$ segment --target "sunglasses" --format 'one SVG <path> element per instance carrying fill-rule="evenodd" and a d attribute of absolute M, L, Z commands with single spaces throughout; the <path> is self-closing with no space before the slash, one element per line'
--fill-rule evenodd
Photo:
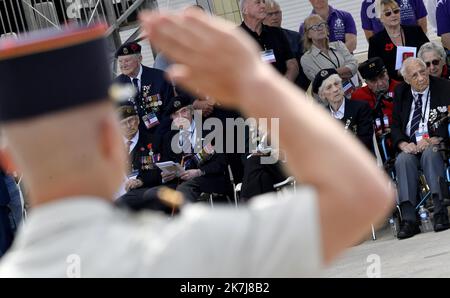
<path fill-rule="evenodd" d="M 310 26 L 307 30 L 308 31 L 310 30 L 317 31 L 321 30 L 325 28 L 327 24 L 326 22 L 321 22 L 323 23 L 318 23 L 320 24 Z"/>
<path fill-rule="evenodd" d="M 385 17 L 387 17 L 391 16 L 392 13 L 396 15 L 400 13 L 400 8 L 396 8 L 398 9 L 394 9 L 391 11 L 385 11 L 384 13 Z"/>
<path fill-rule="evenodd" d="M 425 63 L 427 67 L 430 67 L 432 63 L 434 66 L 438 66 L 440 62 L 440 60 L 436 59 L 434 61 L 433 59 L 430 63 L 430 61 L 426 62 Z"/>

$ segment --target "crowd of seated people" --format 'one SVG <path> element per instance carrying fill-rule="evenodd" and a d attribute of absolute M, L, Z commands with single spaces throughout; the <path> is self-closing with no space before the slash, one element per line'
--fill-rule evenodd
<path fill-rule="evenodd" d="M 263 60 L 299 87 L 311 91 L 313 98 L 327 109 L 332 117 L 341 122 L 344 129 L 355 135 L 373 156 L 378 156 L 382 163 L 392 162 L 398 188 L 398 203 L 403 217 L 397 238 L 410 238 L 419 232 L 416 209 L 418 202 L 418 178 L 423 173 L 429 186 L 434 207 L 434 231 L 441 231 L 450 227 L 444 195 L 438 181 L 444 174 L 444 160 L 440 151 L 448 146 L 447 108 L 450 104 L 450 76 L 447 61 L 447 46 L 428 39 L 426 29 L 426 10 L 422 1 L 366 0 L 361 2 L 361 16 L 364 33 L 368 40 L 368 59 L 360 63 L 354 55 L 358 33 L 352 15 L 329 5 L 327 0 L 311 0 L 312 13 L 302 21 L 298 32 L 282 28 L 282 7 L 274 0 L 242 0 L 240 7 L 243 18 L 240 28 L 249 34 L 259 44 Z M 212 197 L 227 203 L 235 195 L 233 185 L 241 183 L 241 204 L 257 195 L 275 190 L 274 185 L 286 179 L 290 174 L 283 165 L 289 162 L 289 156 L 265 165 L 260 159 L 279 149 L 272 143 L 264 150 L 251 150 L 249 144 L 252 138 L 249 127 L 227 124 L 247 120 L 245 116 L 217 105 L 211 97 L 188 94 L 171 83 L 162 70 L 142 65 L 141 45 L 134 41 L 118 47 L 116 56 L 121 73 L 113 82 L 131 86 L 134 94 L 118 105 L 124 148 L 129 154 L 128 172 L 124 174 L 123 188 L 117 193 L 117 205 L 137 210 L 148 208 L 172 212 L 161 200 L 160 190 L 166 187 L 183 193 L 185 203 L 196 203 Z M 407 51 L 399 64 L 396 53 L 406 47 L 415 47 L 417 59 Z M 12 239 L 12 229 L 2 234 L 3 247 L 8 247 Z M 208 119 L 218 120 L 215 126 L 204 125 Z M 372 16 L 367 14 L 370 4 L 375 8 Z M 2 211 L 8 202 L 0 200 Z M 174 168 L 167 169 L 168 162 L 173 162 Z M 444 26 L 439 31 L 445 36 Z"/>

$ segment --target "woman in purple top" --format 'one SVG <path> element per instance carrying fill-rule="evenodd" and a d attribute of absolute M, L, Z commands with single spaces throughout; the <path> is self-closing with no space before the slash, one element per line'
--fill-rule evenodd
<path fill-rule="evenodd" d="M 328 4 L 328 0 L 310 0 L 313 9 L 310 15 L 315 14 L 319 15 L 327 22 L 329 30 L 329 41 L 332 42 L 337 41 L 341 41 L 345 44 L 347 48 L 351 53 L 355 50 L 357 45 L 357 41 L 356 34 L 357 34 L 356 27 L 354 20 L 351 14 L 345 11 L 339 10 L 334 8 Z M 302 23 L 299 30 L 299 34 L 303 34 L 304 30 L 304 24 Z"/>
<path fill-rule="evenodd" d="M 419 25 L 426 34 L 427 30 L 427 11 L 424 4 L 423 0 L 396 0 L 396 1 L 400 8 L 401 20 L 401 25 Z M 361 5 L 361 9 L 360 13 L 362 26 L 367 40 L 372 36 L 377 33 L 385 29 L 379 18 L 377 18 L 375 8 L 376 4 L 376 0 L 363 0 Z"/>

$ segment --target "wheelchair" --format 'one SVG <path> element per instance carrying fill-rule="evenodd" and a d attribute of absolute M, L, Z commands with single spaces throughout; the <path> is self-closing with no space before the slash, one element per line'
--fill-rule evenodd
<path fill-rule="evenodd" d="M 394 188 L 397 184 L 397 180 L 395 172 L 395 161 L 394 152 L 389 147 L 390 133 L 384 133 L 380 135 L 378 142 L 380 154 L 382 155 L 384 169 L 391 178 L 394 186 Z M 442 177 L 439 177 L 439 183 L 444 201 L 443 202 L 444 206 L 449 206 L 450 200 L 449 201 L 450 185 L 450 153 L 447 145 L 445 143 L 442 148 L 438 150 L 443 154 L 443 158 L 445 166 L 445 172 Z M 434 207 L 431 198 L 431 192 L 425 177 L 420 170 L 417 198 L 418 203 L 415 208 L 417 212 L 423 205 L 428 211 L 433 212 Z M 397 205 L 392 215 L 389 219 L 391 225 L 394 224 L 396 230 L 398 231 L 399 224 L 402 220 L 402 213 L 397 199 Z M 450 124 L 448 124 L 448 130 L 450 136 Z M 421 220 L 417 216 L 418 221 Z"/>

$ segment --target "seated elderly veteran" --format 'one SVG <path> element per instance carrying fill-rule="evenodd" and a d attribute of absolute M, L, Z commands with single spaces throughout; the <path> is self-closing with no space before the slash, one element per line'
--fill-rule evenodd
<path fill-rule="evenodd" d="M 121 197 L 115 202 L 120 206 L 124 205 L 133 209 L 138 209 L 142 208 L 143 193 L 150 187 L 156 186 L 161 184 L 161 178 L 160 171 L 155 165 L 160 159 L 160 155 L 157 148 L 154 148 L 152 143 L 153 137 L 149 134 L 138 130 L 140 120 L 135 108 L 132 104 L 125 103 L 117 109 L 120 120 L 120 124 L 125 147 L 129 156 L 129 165 L 126 179 L 125 179 L 122 191 L 127 193 L 120 193 Z"/>
<path fill-rule="evenodd" d="M 352 94 L 351 99 L 367 102 L 372 110 L 377 129 L 381 126 L 385 128 L 389 128 L 392 122 L 393 101 L 394 91 L 395 87 L 400 83 L 394 80 L 389 77 L 387 70 L 381 58 L 375 57 L 367 60 L 360 64 L 358 69 L 361 75 L 367 84 L 366 86 L 356 89 Z"/>
<path fill-rule="evenodd" d="M 163 138 L 162 157 L 162 161 L 172 161 L 180 164 L 183 169 L 181 172 L 161 173 L 163 185 L 176 189 L 181 192 L 186 200 L 190 202 L 196 202 L 200 196 L 202 192 L 206 193 L 227 194 L 229 190 L 229 179 L 226 178 L 227 164 L 225 154 L 215 152 L 214 147 L 211 143 L 205 144 L 202 139 L 211 132 L 203 129 L 194 117 L 194 110 L 189 97 L 177 96 L 172 99 L 168 104 L 167 112 L 170 116 L 172 120 L 172 130 L 166 133 Z M 144 196 L 146 200 L 151 201 L 158 197 L 159 186 L 147 191 Z"/>
<path fill-rule="evenodd" d="M 380 150 L 380 152 L 384 152 L 381 146 L 381 137 L 386 136 L 386 154 L 382 154 L 383 163 L 387 158 L 391 158 L 394 156 L 394 152 L 390 135 L 390 127 L 392 123 L 393 99 L 395 87 L 400 83 L 390 78 L 387 70 L 381 58 L 377 57 L 373 57 L 360 64 L 358 70 L 365 81 L 367 85 L 356 89 L 352 94 L 351 100 L 366 101 L 372 110 L 375 131 Z"/>
<path fill-rule="evenodd" d="M 449 74 L 447 65 L 446 61 L 447 59 L 447 55 L 445 49 L 439 44 L 435 42 L 427 42 L 421 46 L 418 52 L 417 57 L 424 61 L 428 69 L 431 76 L 444 78 L 449 80 Z"/>
<path fill-rule="evenodd" d="M 429 71 L 423 61 L 417 58 L 408 58 L 400 69 L 405 82 L 400 84 L 395 90 L 392 131 L 393 145 L 399 151 L 395 164 L 398 187 L 398 196 L 403 220 L 398 235 L 399 239 L 409 238 L 420 232 L 416 219 L 416 211 L 419 174 L 419 169 L 421 168 L 431 191 L 434 207 L 434 231 L 441 231 L 449 228 L 449 222 L 447 208 L 442 204 L 443 196 L 437 180 L 444 175 L 444 161 L 438 149 L 440 144 L 447 144 L 448 139 L 447 118 L 447 107 L 450 103 L 450 81 L 430 76 Z"/>
<path fill-rule="evenodd" d="M 312 89 L 313 93 L 318 94 L 320 99 L 327 102 L 332 116 L 344 123 L 345 130 L 351 132 L 373 153 L 373 143 L 372 139 L 373 135 L 372 116 L 370 108 L 368 104 L 360 101 L 347 100 L 344 96 L 344 92 L 342 84 L 342 80 L 335 69 L 322 69 L 316 76 L 313 82 Z"/>

